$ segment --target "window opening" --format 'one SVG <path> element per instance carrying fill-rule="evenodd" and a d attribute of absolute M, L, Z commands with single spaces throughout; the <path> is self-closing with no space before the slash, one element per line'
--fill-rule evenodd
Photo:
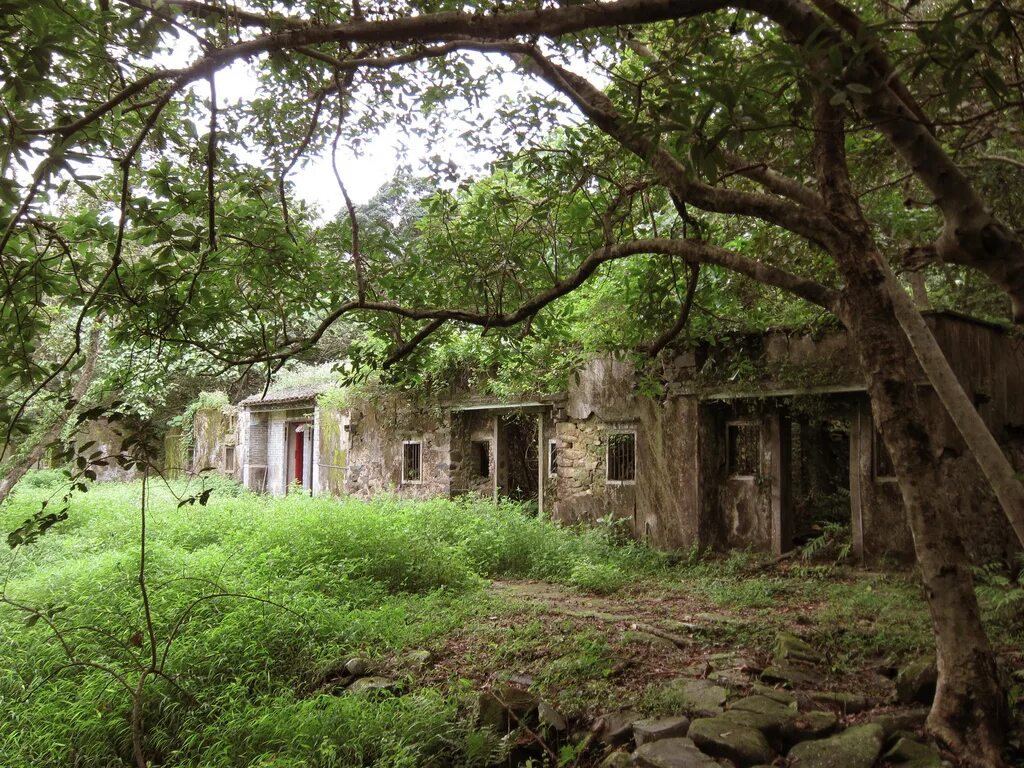
<path fill-rule="evenodd" d="M 548 443 L 548 477 L 557 477 L 557 467 L 558 445 L 556 439 L 551 439 Z"/>
<path fill-rule="evenodd" d="M 636 472 L 635 449 L 636 435 L 632 432 L 620 432 L 608 434 L 607 471 L 607 479 L 612 482 L 634 482 Z"/>
<path fill-rule="evenodd" d="M 474 457 L 476 475 L 482 478 L 486 478 L 490 477 L 490 441 L 485 440 L 481 441 L 473 441 L 472 446 L 472 453 Z"/>
<path fill-rule="evenodd" d="M 756 475 L 760 464 L 760 426 L 753 422 L 732 422 L 727 424 L 728 474 L 733 477 L 752 477 Z"/>
<path fill-rule="evenodd" d="M 421 463 L 422 456 L 421 443 L 417 441 L 405 441 L 403 445 L 402 481 L 405 483 L 417 483 L 422 480 L 421 471 L 422 468 Z"/>

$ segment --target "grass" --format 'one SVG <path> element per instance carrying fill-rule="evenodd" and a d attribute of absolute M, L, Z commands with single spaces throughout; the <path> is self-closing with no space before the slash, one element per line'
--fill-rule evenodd
<path fill-rule="evenodd" d="M 452 692 L 421 688 L 377 699 L 301 692 L 353 654 L 379 659 L 433 644 L 462 625 L 484 620 L 494 602 L 482 588 L 485 579 L 501 577 L 554 580 L 604 592 L 634 576 L 663 569 L 664 558 L 644 548 L 615 546 L 600 531 L 578 534 L 523 515 L 519 508 L 469 500 L 409 503 L 386 497 L 370 503 L 301 497 L 268 500 L 221 483 L 208 506 L 178 506 L 176 495 L 154 486 L 147 518 L 147 577 L 159 650 L 173 634 L 166 670 L 170 678 L 150 683 L 145 700 L 146 753 L 155 762 L 186 766 L 291 765 L 421 765 L 442 754 L 445 764 L 485 764 L 496 748 L 487 735 L 475 733 L 459 713 L 464 701 Z M 132 684 L 149 645 L 137 582 L 140 484 L 102 484 L 74 499 L 70 517 L 29 548 L 2 555 L 7 597 L 40 608 L 46 618 L 26 626 L 27 613 L 0 605 L 0 764 L 5 766 L 130 765 L 129 693 L 109 672 L 74 665 L 46 621 L 50 616 L 75 660 L 100 664 Z M 31 474 L 0 514 L 0 524 L 10 530 L 38 509 L 59 478 Z"/>
<path fill-rule="evenodd" d="M 927 610 L 912 573 L 867 573 L 839 565 L 774 567 L 752 552 L 735 552 L 723 558 L 667 556 L 620 540 L 613 530 L 568 530 L 526 515 L 521 508 L 468 498 L 409 503 L 389 496 L 368 502 L 303 497 L 267 500 L 220 481 L 208 506 L 177 506 L 184 488 L 152 488 L 147 519 L 147 575 L 159 651 L 173 634 L 164 678 L 149 681 L 144 696 L 145 753 L 154 763 L 187 767 L 490 765 L 503 748 L 494 734 L 473 727 L 472 706 L 476 689 L 509 676 L 528 675 L 539 694 L 580 720 L 629 704 L 669 715 L 675 705 L 658 692 L 685 667 L 724 649 L 765 657 L 780 629 L 795 631 L 824 651 L 836 673 L 855 680 L 859 667 L 882 660 L 900 661 L 930 648 Z M 0 554 L 6 597 L 39 608 L 42 618 L 0 604 L 0 764 L 6 768 L 131 765 L 130 694 L 110 672 L 134 684 L 149 648 L 138 583 L 141 484 L 99 484 L 73 500 L 69 517 L 28 548 Z M 360 696 L 339 693 L 329 684 L 341 664 L 354 655 L 366 657 L 400 681 L 395 695 Z M 54 493 L 59 474 L 31 473 L 0 512 L 0 530 L 12 530 Z M 691 637 L 686 649 L 631 641 L 633 618 Z M 1019 648 L 1022 629 L 986 597 L 992 639 L 1000 649 Z M 420 674 L 398 661 L 412 648 L 440 652 L 439 664 Z M 49 622 L 58 630 L 73 658 L 107 668 L 71 665 Z M 517 582 L 520 591 L 485 589 L 492 578 Z M 565 594 L 577 615 L 553 612 Z"/>

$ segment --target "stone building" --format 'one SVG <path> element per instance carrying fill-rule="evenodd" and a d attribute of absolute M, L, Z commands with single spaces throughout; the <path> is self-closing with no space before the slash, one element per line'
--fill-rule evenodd
<path fill-rule="evenodd" d="M 815 336 L 781 330 L 758 335 L 736 336 L 679 356 L 661 372 L 654 393 L 628 360 L 595 359 L 578 371 L 565 392 L 505 403 L 454 390 L 425 403 L 392 393 L 352 398 L 343 405 L 325 406 L 316 389 L 286 390 L 242 401 L 238 433 L 241 479 L 249 488 L 281 495 L 289 489 L 366 497 L 385 491 L 412 498 L 473 493 L 534 503 L 539 513 L 570 524 L 613 518 L 659 549 L 750 548 L 779 554 L 813 535 L 827 521 L 849 524 L 854 554 L 866 562 L 910 558 L 912 543 L 888 457 L 872 424 L 869 401 L 846 333 L 838 329 Z M 1024 340 L 1004 327 L 945 312 L 932 312 L 926 318 L 970 397 L 1018 467 L 1024 467 Z M 922 394 L 934 402 L 932 429 L 950 457 L 967 544 L 978 559 L 1005 556 L 1015 540 L 979 472 L 921 374 Z"/>

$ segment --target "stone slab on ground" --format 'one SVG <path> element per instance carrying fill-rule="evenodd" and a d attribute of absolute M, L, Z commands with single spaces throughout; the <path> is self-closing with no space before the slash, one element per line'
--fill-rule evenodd
<path fill-rule="evenodd" d="M 690 719 L 684 716 L 672 717 L 652 718 L 638 721 L 633 724 L 634 739 L 637 746 L 656 741 L 669 738 L 677 738 L 686 736 L 690 725 Z"/>
<path fill-rule="evenodd" d="M 870 706 L 868 700 L 860 694 L 841 692 L 814 691 L 809 694 L 810 698 L 816 703 L 837 707 L 843 714 L 855 714 L 867 710 Z"/>
<path fill-rule="evenodd" d="M 688 713 L 703 716 L 714 716 L 722 713 L 724 704 L 728 695 L 727 689 L 704 679 L 677 678 L 665 684 L 665 688 L 676 700 L 679 706 Z"/>
<path fill-rule="evenodd" d="M 776 715 L 771 715 L 743 710 L 732 709 L 717 718 L 723 721 L 735 723 L 742 726 L 755 729 L 761 732 L 774 744 L 780 744 L 783 731 L 792 716 L 780 717 Z"/>
<path fill-rule="evenodd" d="M 872 716 L 869 721 L 882 727 L 887 739 L 898 731 L 917 731 L 925 725 L 930 710 L 924 708 L 896 710 Z"/>
<path fill-rule="evenodd" d="M 688 738 L 672 738 L 647 743 L 639 747 L 632 755 L 633 764 L 642 768 L 721 768 L 718 763 L 697 748 L 694 742 Z"/>
<path fill-rule="evenodd" d="M 820 686 L 824 680 L 824 675 L 814 667 L 794 662 L 784 661 L 780 663 L 773 663 L 762 671 L 761 678 L 764 682 L 775 683 L 783 683 L 793 686 L 800 686 L 813 687 Z"/>
<path fill-rule="evenodd" d="M 373 676 L 358 678 L 348 686 L 346 691 L 353 693 L 365 693 L 389 690 L 393 689 L 396 685 L 395 681 L 388 678 Z"/>
<path fill-rule="evenodd" d="M 538 721 L 540 726 L 557 732 L 563 732 L 567 730 L 569 724 L 563 714 L 548 702 L 542 701 L 538 704 Z"/>
<path fill-rule="evenodd" d="M 633 710 L 624 710 L 604 715 L 604 727 L 602 731 L 602 739 L 604 743 L 614 746 L 625 744 L 633 737 L 633 724 L 645 718 L 640 713 Z"/>
<path fill-rule="evenodd" d="M 807 663 L 812 665 L 822 663 L 824 659 L 821 653 L 807 642 L 790 632 L 781 632 L 777 635 L 774 650 L 774 661 L 787 660 Z"/>
<path fill-rule="evenodd" d="M 736 700 L 730 704 L 729 709 L 738 709 L 765 714 L 784 716 L 791 716 L 797 713 L 797 702 L 784 703 L 774 698 L 757 694 Z"/>
<path fill-rule="evenodd" d="M 348 660 L 345 664 L 345 668 L 348 673 L 354 676 L 359 677 L 367 675 L 369 672 L 370 667 L 369 663 L 366 659 L 359 657 L 355 657 Z"/>
<path fill-rule="evenodd" d="M 622 633 L 622 642 L 628 644 L 647 645 L 660 648 L 669 649 L 676 649 L 677 645 L 671 640 L 665 637 L 648 632 L 639 630 L 628 630 Z"/>
<path fill-rule="evenodd" d="M 881 753 L 885 738 L 885 734 L 881 726 L 874 724 L 867 724 L 852 727 L 834 736 L 825 739 L 801 742 L 790 750 L 788 758 L 801 768 L 872 768 Z"/>
<path fill-rule="evenodd" d="M 518 723 L 531 718 L 539 704 L 539 700 L 533 693 L 508 685 L 499 685 L 492 690 L 481 693 L 478 700 L 479 704 L 478 722 L 483 727 L 490 727 L 499 733 L 504 733 L 517 727 Z"/>
<path fill-rule="evenodd" d="M 627 768 L 634 764 L 632 756 L 627 752 L 623 750 L 618 750 L 610 754 L 601 761 L 598 768 Z"/>
<path fill-rule="evenodd" d="M 727 758 L 742 767 L 771 762 L 776 754 L 761 731 L 738 723 L 726 717 L 696 719 L 690 726 L 689 737 L 702 751 L 715 757 Z"/>
<path fill-rule="evenodd" d="M 897 697 L 900 702 L 906 704 L 931 704 L 935 695 L 938 675 L 935 657 L 924 657 L 915 660 L 903 667 L 899 672 L 896 679 L 896 687 Z"/>
<path fill-rule="evenodd" d="M 935 748 L 906 737 L 898 738 L 896 744 L 884 755 L 887 761 L 898 765 L 902 768 L 942 768 L 942 760 L 940 754 Z"/>
<path fill-rule="evenodd" d="M 797 700 L 795 695 L 791 692 L 781 689 L 755 683 L 752 687 L 752 693 L 758 695 L 764 696 L 780 702 L 784 704 L 795 704 Z"/>
<path fill-rule="evenodd" d="M 804 741 L 823 738 L 834 732 L 838 726 L 838 718 L 835 713 L 827 711 L 812 711 L 804 713 L 800 713 L 785 723 L 781 732 L 782 737 L 786 744 L 791 745 Z"/>

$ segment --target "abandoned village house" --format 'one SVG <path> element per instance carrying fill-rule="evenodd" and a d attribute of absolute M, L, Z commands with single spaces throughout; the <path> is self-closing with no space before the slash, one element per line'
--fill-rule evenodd
<path fill-rule="evenodd" d="M 568 524 L 621 519 L 634 535 L 662 549 L 747 548 L 781 554 L 810 536 L 814 525 L 825 518 L 850 525 L 854 555 L 864 563 L 910 559 L 913 547 L 891 465 L 873 425 L 868 398 L 846 334 L 840 329 L 816 336 L 778 331 L 738 338 L 677 357 L 658 396 L 641 395 L 632 365 L 626 360 L 595 359 L 578 372 L 564 392 L 503 402 L 456 390 L 426 404 L 396 393 L 352 398 L 341 405 L 323 401 L 321 387 L 290 389 L 250 397 L 228 412 L 198 412 L 193 466 L 213 466 L 254 490 L 278 495 L 291 491 L 364 497 L 387 491 L 411 498 L 473 493 L 533 502 L 539 513 Z M 948 312 L 928 312 L 926 318 L 969 395 L 1017 468 L 1024 468 L 1024 340 L 1003 327 Z M 962 530 L 975 559 L 1005 557 L 1014 540 L 954 427 L 921 374 L 922 395 L 934 400 L 932 428 L 940 435 L 959 481 Z"/>

